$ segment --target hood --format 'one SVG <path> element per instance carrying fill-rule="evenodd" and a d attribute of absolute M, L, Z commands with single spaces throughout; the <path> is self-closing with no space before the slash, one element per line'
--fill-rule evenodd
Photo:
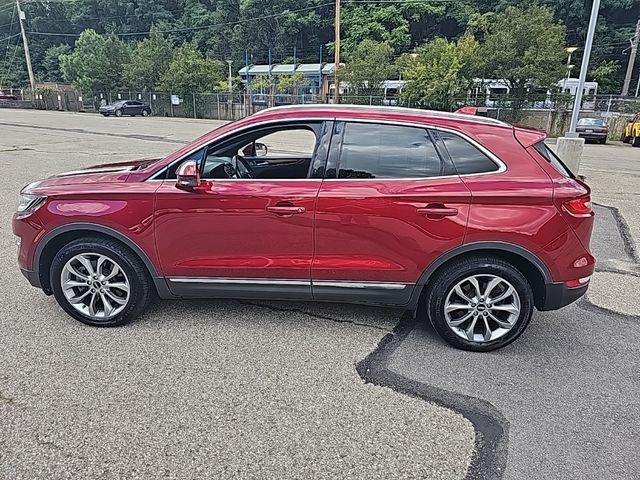
<path fill-rule="evenodd" d="M 123 162 L 101 164 L 61 173 L 27 186 L 24 190 L 31 190 L 37 188 L 51 186 L 75 184 L 100 183 L 116 183 L 125 182 L 129 176 L 131 172 L 143 169 L 160 160 L 160 158 L 147 158 Z"/>

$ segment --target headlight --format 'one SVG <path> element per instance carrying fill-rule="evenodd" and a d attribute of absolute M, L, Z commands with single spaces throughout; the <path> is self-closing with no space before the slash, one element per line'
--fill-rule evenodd
<path fill-rule="evenodd" d="M 37 195 L 21 193 L 19 197 L 18 207 L 17 212 L 30 212 L 36 210 L 38 206 L 42 204 L 46 198 L 45 196 L 41 196 Z"/>

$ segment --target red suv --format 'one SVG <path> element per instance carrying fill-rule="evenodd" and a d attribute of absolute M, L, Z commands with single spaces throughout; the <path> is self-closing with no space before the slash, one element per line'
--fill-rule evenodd
<path fill-rule="evenodd" d="M 593 219 L 589 188 L 575 177 L 543 142 L 545 134 L 485 118 L 399 108 L 314 105 L 274 108 L 221 127 L 164 158 L 100 166 L 59 175 L 24 187 L 12 227 L 20 238 L 19 265 L 31 284 L 54 296 L 65 311 L 82 322 L 97 326 L 117 326 L 138 317 L 155 295 L 165 299 L 211 297 L 352 302 L 416 309 L 424 307 L 435 329 L 450 345 L 484 352 L 510 343 L 524 331 L 534 310 L 557 310 L 584 295 L 595 264 L 589 248 Z"/>

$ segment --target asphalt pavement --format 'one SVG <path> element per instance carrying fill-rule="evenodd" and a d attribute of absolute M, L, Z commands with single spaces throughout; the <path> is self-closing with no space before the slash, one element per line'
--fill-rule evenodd
<path fill-rule="evenodd" d="M 622 291 L 638 279 L 634 238 L 640 238 L 640 214 L 633 213 L 634 193 L 640 178 L 640 150 L 621 145 L 587 146 L 583 168 L 594 191 L 594 200 L 617 210 L 600 207 L 593 245 L 600 263 L 589 298 L 558 312 L 536 313 L 527 331 L 511 346 L 488 354 L 465 353 L 444 345 L 420 314 L 415 320 L 399 311 L 342 305 L 223 301 L 158 302 L 139 321 L 122 328 L 102 330 L 84 326 L 65 315 L 51 298 L 30 287 L 15 264 L 16 238 L 12 236 L 9 222 L 20 186 L 43 176 L 91 164 L 164 154 L 221 123 L 217 122 L 155 118 L 116 119 L 90 115 L 0 110 L 0 214 L 3 219 L 0 243 L 0 478 L 465 478 L 552 479 L 639 478 L 640 374 L 638 368 L 640 324 L 638 297 Z"/>

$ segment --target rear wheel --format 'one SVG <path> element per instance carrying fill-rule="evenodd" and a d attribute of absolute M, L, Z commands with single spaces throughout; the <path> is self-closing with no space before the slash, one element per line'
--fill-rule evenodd
<path fill-rule="evenodd" d="M 434 328 L 445 341 L 457 348 L 479 352 L 495 350 L 511 343 L 526 329 L 533 312 L 533 292 L 528 282 L 519 270 L 503 260 L 495 257 L 470 257 L 451 263 L 438 272 L 430 281 L 432 287 L 428 290 L 426 298 L 427 313 Z"/>
<path fill-rule="evenodd" d="M 142 116 L 145 117 L 146 117 L 150 114 L 149 113 L 147 110 L 143 110 L 142 112 Z"/>
<path fill-rule="evenodd" d="M 54 257 L 50 271 L 50 282 L 56 300 L 65 311 L 74 318 L 89 325 L 105 327 L 122 325 L 134 319 L 141 314 L 152 298 L 153 286 L 145 266 L 136 255 L 117 241 L 101 238 L 81 238 L 66 245 Z"/>

